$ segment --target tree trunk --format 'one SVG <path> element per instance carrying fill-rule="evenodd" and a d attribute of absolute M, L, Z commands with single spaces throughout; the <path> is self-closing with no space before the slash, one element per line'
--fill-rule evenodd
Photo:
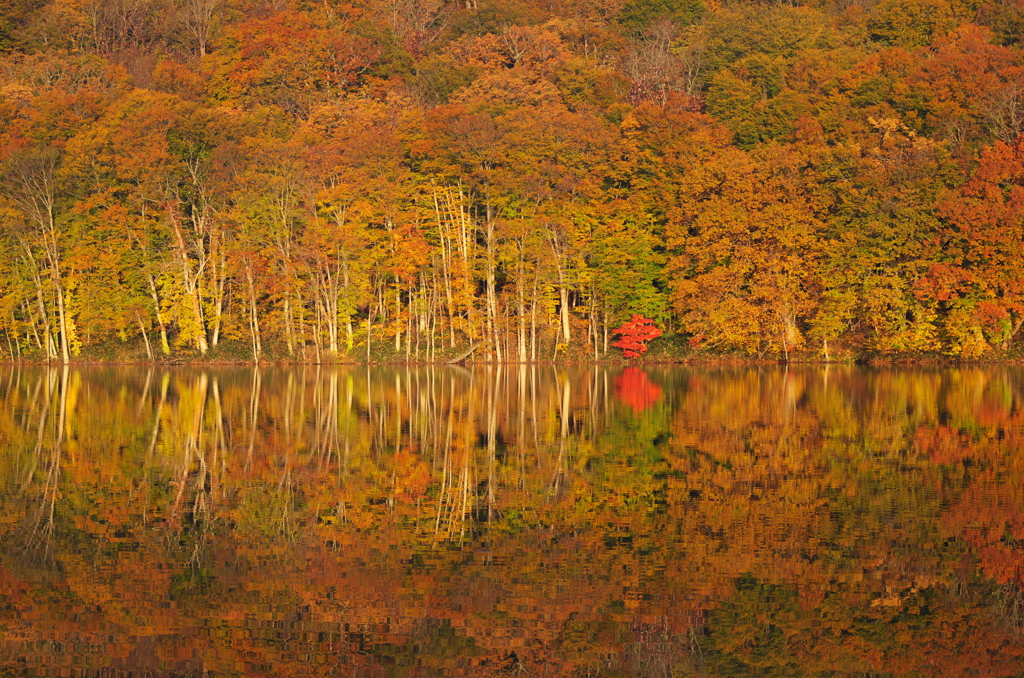
<path fill-rule="evenodd" d="M 214 303 L 214 314 L 212 331 L 211 346 L 218 346 L 220 337 L 227 287 L 227 259 L 223 252 L 219 252 L 217 258 L 219 265 L 215 264 L 216 276 L 214 291 L 215 298 Z"/>
<path fill-rule="evenodd" d="M 151 362 L 155 362 L 155 358 L 145 326 L 145 325 L 140 315 L 136 312 L 136 318 L 143 336 L 148 357 Z"/>
<path fill-rule="evenodd" d="M 200 247 L 197 269 L 193 271 L 193 266 L 180 222 L 174 204 L 168 204 L 167 209 L 174 233 L 175 239 L 175 251 L 180 269 L 195 327 L 191 328 L 196 348 L 204 355 L 208 352 L 209 346 L 207 339 L 205 318 L 202 308 L 200 279 L 206 263 L 204 248 Z"/>
<path fill-rule="evenodd" d="M 150 291 L 150 295 L 154 304 L 154 309 L 160 333 L 162 354 L 166 355 L 170 355 L 170 349 L 166 326 L 164 322 L 162 313 L 156 284 L 152 274 L 147 275 Z"/>
<path fill-rule="evenodd" d="M 571 336 L 569 310 L 569 289 L 561 284 L 559 288 L 560 304 L 561 328 L 562 334 L 565 340 L 566 344 L 570 344 Z"/>
<path fill-rule="evenodd" d="M 254 362 L 259 363 L 262 352 L 257 300 L 252 269 L 248 259 L 245 262 L 245 269 L 249 300 L 250 327 L 253 351 Z"/>

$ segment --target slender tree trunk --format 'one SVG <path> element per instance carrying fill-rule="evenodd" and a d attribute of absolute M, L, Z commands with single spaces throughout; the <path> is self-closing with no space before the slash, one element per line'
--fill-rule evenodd
<path fill-rule="evenodd" d="M 326 325 L 328 340 L 328 350 L 333 354 L 337 354 L 339 347 L 339 300 L 340 292 L 338 288 L 339 278 L 338 274 L 332 270 L 329 261 L 319 260 L 316 267 L 316 283 L 318 290 L 318 294 L 323 304 L 323 320 Z"/>
<path fill-rule="evenodd" d="M 69 330 L 66 306 L 64 285 L 61 277 L 60 270 L 59 261 L 55 253 L 51 262 L 52 274 L 54 281 L 60 332 L 60 348 L 62 363 L 70 363 Z"/>
<path fill-rule="evenodd" d="M 204 251 L 200 247 L 200 258 L 194 271 L 190 257 L 183 230 L 174 205 L 168 203 L 167 210 L 174 231 L 175 251 L 189 303 L 195 325 L 192 330 L 195 336 L 194 341 L 197 349 L 204 355 L 208 352 L 207 330 L 202 306 L 200 281 L 205 264 Z"/>
<path fill-rule="evenodd" d="M 31 307 L 27 300 L 22 299 L 22 310 L 24 315 L 27 319 L 25 323 L 26 339 L 26 344 L 31 344 L 31 341 L 34 337 L 36 346 L 42 351 L 45 350 L 43 342 L 38 332 L 38 320 L 35 315 L 31 311 Z"/>
<path fill-rule="evenodd" d="M 531 335 L 530 340 L 531 344 L 530 351 L 531 355 L 530 358 L 531 362 L 536 362 L 537 356 L 537 315 L 538 293 L 538 276 L 535 272 L 531 308 L 531 326 L 530 331 Z"/>
<path fill-rule="evenodd" d="M 321 362 L 323 328 L 325 309 L 322 300 L 318 299 L 314 299 L 314 310 L 315 318 L 312 324 L 312 333 L 314 345 L 314 349 L 316 353 L 316 360 L 318 364 Z"/>
<path fill-rule="evenodd" d="M 147 274 L 151 298 L 154 304 L 154 310 L 160 332 L 161 346 L 162 353 L 165 355 L 170 355 L 170 349 L 166 326 L 164 322 L 156 284 L 152 274 Z"/>
<path fill-rule="evenodd" d="M 502 362 L 502 350 L 498 334 L 497 301 L 496 297 L 495 262 L 495 217 L 492 207 L 489 203 L 486 207 L 486 221 L 484 225 L 485 247 L 486 313 L 486 324 L 488 336 L 493 346 L 493 354 L 498 363 Z"/>
<path fill-rule="evenodd" d="M 372 301 L 368 305 L 366 324 L 366 361 L 369 365 L 371 358 L 371 341 L 372 319 Z"/>
<path fill-rule="evenodd" d="M 440 243 L 441 271 L 444 291 L 445 295 L 448 324 L 449 346 L 454 349 L 455 343 L 455 318 L 456 312 L 453 298 L 451 274 L 452 262 L 452 253 L 451 240 L 448 217 L 442 210 L 437 189 L 433 193 L 434 205 Z"/>
<path fill-rule="evenodd" d="M 46 303 L 45 288 L 34 257 L 29 246 L 24 244 L 28 259 L 32 267 L 33 277 L 36 293 L 36 301 L 43 330 L 43 335 L 41 341 L 37 333 L 37 343 L 45 350 L 48 361 L 56 359 L 58 355 L 55 343 L 52 336 L 52 329 Z"/>
<path fill-rule="evenodd" d="M 395 291 L 395 343 L 394 347 L 397 354 L 401 349 L 401 335 L 402 331 L 401 312 L 401 286 L 396 282 Z"/>
<path fill-rule="evenodd" d="M 296 302 L 293 307 L 295 314 L 296 338 L 297 348 L 302 359 L 306 358 L 305 357 L 308 340 L 306 335 L 307 327 L 307 307 L 303 300 L 301 293 L 296 295 Z"/>
<path fill-rule="evenodd" d="M 569 290 L 564 284 L 560 284 L 559 288 L 561 327 L 561 331 L 567 345 L 571 342 L 571 335 L 569 313 Z"/>
<path fill-rule="evenodd" d="M 526 322 L 524 266 L 522 242 L 520 242 L 517 266 L 517 286 L 518 344 L 518 356 L 519 362 L 524 363 L 527 361 L 526 328 Z"/>
<path fill-rule="evenodd" d="M 215 263 L 216 278 L 214 288 L 214 312 L 211 342 L 211 346 L 218 346 L 220 338 L 227 287 L 228 278 L 227 269 L 227 258 L 221 251 L 217 257 L 217 263 Z"/>
<path fill-rule="evenodd" d="M 346 334 L 346 353 L 351 352 L 354 344 L 352 316 L 354 311 L 353 302 L 354 294 L 352 288 L 350 269 L 347 255 L 343 255 L 341 264 L 342 288 L 342 293 L 344 296 L 344 311 Z"/>
<path fill-rule="evenodd" d="M 149 358 L 150 362 L 155 362 L 155 358 L 145 325 L 140 315 L 136 312 L 136 318 L 143 336 L 148 358 Z"/>
<path fill-rule="evenodd" d="M 409 296 L 407 309 L 406 330 L 406 363 L 410 363 L 411 353 L 411 345 L 413 330 L 414 295 L 414 289 L 410 286 Z"/>
<path fill-rule="evenodd" d="M 295 349 L 295 341 L 292 324 L 290 300 L 290 296 L 287 291 L 284 298 L 283 310 L 285 325 L 286 343 L 289 356 L 294 355 Z"/>
<path fill-rule="evenodd" d="M 262 354 L 261 339 L 261 335 L 259 321 L 259 315 L 253 272 L 250 263 L 246 259 L 245 266 L 245 270 L 249 301 L 249 315 L 251 336 L 254 362 L 259 363 Z"/>

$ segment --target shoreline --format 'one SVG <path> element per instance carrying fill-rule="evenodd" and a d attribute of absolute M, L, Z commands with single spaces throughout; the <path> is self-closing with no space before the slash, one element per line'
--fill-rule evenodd
<path fill-rule="evenodd" d="M 770 367 L 804 366 L 911 367 L 990 366 L 1024 366 L 1024 357 L 1009 357 L 974 359 L 930 357 L 873 357 L 844 360 L 830 360 L 814 359 L 792 360 L 755 358 L 749 359 L 732 356 L 695 356 L 681 358 L 578 360 L 496 361 L 463 361 L 333 360 L 312 361 L 308 360 L 166 360 L 160 361 L 138 360 L 74 360 L 66 362 L 27 360 L 0 360 L 0 366 L 56 367 L 261 367 L 266 368 L 289 367 L 417 367 L 538 366 L 587 366 L 624 367 L 669 366 L 692 367 L 697 366 Z"/>

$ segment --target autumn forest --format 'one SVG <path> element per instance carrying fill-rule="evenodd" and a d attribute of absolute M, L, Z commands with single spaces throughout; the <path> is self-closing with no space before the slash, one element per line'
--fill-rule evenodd
<path fill-rule="evenodd" d="M 921 356 L 997 358 L 1018 354 L 1024 318 L 1024 69 L 1024 3 L 1019 0 L 816 0 L 783 2 L 720 0 L 0 0 L 0 359 L 41 361 L 184 359 L 437 362 L 472 353 L 477 361 L 516 362 L 615 357 L 614 330 L 637 313 L 655 322 L 663 355 L 730 355 L 807 360 Z"/>

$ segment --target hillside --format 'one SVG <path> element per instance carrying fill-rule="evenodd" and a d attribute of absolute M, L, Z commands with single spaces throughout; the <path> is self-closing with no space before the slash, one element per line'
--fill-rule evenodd
<path fill-rule="evenodd" d="M 655 320 L 679 353 L 810 359 L 927 356 L 978 358 L 1016 356 L 1024 322 L 1024 152 L 1018 138 L 1024 124 L 1023 1 L 865 0 L 773 3 L 684 0 L 365 1 L 131 0 L 0 0 L 0 351 L 10 359 L 346 359 L 441 360 L 477 343 L 476 359 L 516 361 L 615 356 L 613 329 L 638 312 Z"/>

